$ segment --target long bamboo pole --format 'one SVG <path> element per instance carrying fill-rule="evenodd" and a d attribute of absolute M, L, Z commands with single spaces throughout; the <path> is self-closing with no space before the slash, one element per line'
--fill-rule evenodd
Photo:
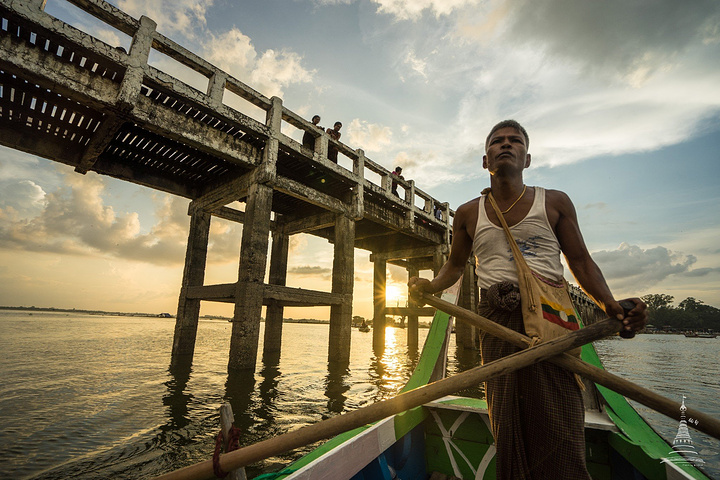
<path fill-rule="evenodd" d="M 675 420 L 680 420 L 680 403 L 664 397 L 621 377 L 612 374 L 602 369 L 589 364 L 571 355 L 565 353 L 548 360 L 554 363 L 651 408 Z M 455 305 L 428 294 L 422 294 L 422 301 L 462 320 L 490 334 L 522 348 L 527 348 L 530 343 L 529 337 L 501 325 L 461 307 Z M 700 421 L 693 427 L 715 438 L 720 440 L 720 420 L 714 418 L 693 408 L 687 408 L 686 415 Z"/>
<path fill-rule="evenodd" d="M 381 402 L 322 421 L 228 453 L 220 456 L 220 465 L 223 471 L 229 471 L 341 433 L 382 419 L 387 417 L 424 404 L 466 388 L 544 360 L 620 331 L 622 324 L 616 318 L 607 318 L 588 327 L 503 358 L 421 387 Z M 156 480 L 209 480 L 214 478 L 212 459 L 156 477 Z"/>

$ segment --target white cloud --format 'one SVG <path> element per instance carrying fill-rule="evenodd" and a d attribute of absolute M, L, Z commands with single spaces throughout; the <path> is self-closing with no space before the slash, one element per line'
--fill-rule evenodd
<path fill-rule="evenodd" d="M 17 205 L 26 205 L 25 216 L 8 212 L 19 212 L 19 207 L 13 207 L 6 202 L 0 203 L 0 248 L 38 252 L 50 252 L 95 257 L 118 258 L 145 262 L 157 265 L 179 265 L 184 261 L 189 223 L 187 212 L 187 200 L 163 194 L 158 194 L 155 214 L 158 220 L 148 233 L 141 233 L 138 213 L 134 212 L 119 215 L 112 207 L 105 204 L 105 179 L 92 173 L 85 176 L 70 173 L 65 176 L 65 186 L 46 194 L 32 182 L 19 182 L 20 188 L 15 190 Z M 211 226 L 211 236 L 208 261 L 218 263 L 237 261 L 241 229 L 239 225 L 213 222 Z"/>
<path fill-rule="evenodd" d="M 647 288 L 656 285 L 671 276 L 690 276 L 707 273 L 703 267 L 697 271 L 691 268 L 698 260 L 695 256 L 671 251 L 661 246 L 645 249 L 638 246 L 622 243 L 615 251 L 604 250 L 592 253 L 592 257 L 600 267 L 613 290 L 641 292 Z"/>
<path fill-rule="evenodd" d="M 31 178 L 38 182 L 45 183 L 57 183 L 58 172 L 53 169 L 41 168 L 48 163 L 36 157 L 25 153 L 2 146 L 0 146 L 0 177 L 3 181 L 24 180 Z"/>
<path fill-rule="evenodd" d="M 462 97 L 455 127 L 456 137 L 465 147 L 482 146 L 484 135 L 495 122 L 507 118 L 514 118 L 524 124 L 531 134 L 531 150 L 535 165 L 554 165 L 570 163 L 596 156 L 650 151 L 678 143 L 705 132 L 708 127 L 706 120 L 713 117 L 720 109 L 720 91 L 715 87 L 720 81 L 720 73 L 713 67 L 707 67 L 701 57 L 688 59 L 682 67 L 656 73 L 639 87 L 623 82 L 603 82 L 580 71 L 572 65 L 554 62 L 527 49 L 508 50 L 506 58 L 497 58 L 488 52 L 487 66 L 478 72 L 475 79 L 468 79 L 468 87 Z"/>
<path fill-rule="evenodd" d="M 298 234 L 290 236 L 289 241 L 289 253 L 298 253 L 303 251 L 307 247 L 308 243 L 308 236 L 305 234 Z"/>
<path fill-rule="evenodd" d="M 312 266 L 306 265 L 302 266 L 292 267 L 288 269 L 288 275 L 292 275 L 303 278 L 308 278 L 306 277 L 314 278 L 318 277 L 324 279 L 331 279 L 332 270 L 329 268 L 317 266 Z"/>
<path fill-rule="evenodd" d="M 297 83 L 307 83 L 311 81 L 315 72 L 307 70 L 302 66 L 302 57 L 295 53 L 284 49 L 279 52 L 272 50 L 266 50 L 258 60 L 251 75 L 251 85 L 256 85 L 258 89 L 270 96 L 274 95 L 279 96 L 283 96 L 283 88 L 289 85 Z"/>
<path fill-rule="evenodd" d="M 720 109 L 720 74 L 716 66 L 717 43 L 720 38 L 720 3 L 704 0 L 692 7 L 669 0 L 657 2 L 657 10 L 617 1 L 606 2 L 541 0 L 537 3 L 496 0 L 484 2 L 431 2 L 378 1 L 379 11 L 419 22 L 414 32 L 403 24 L 395 25 L 386 49 L 395 51 L 398 66 L 413 65 L 442 98 L 448 98 L 447 116 L 457 104 L 455 119 L 422 131 L 413 124 L 414 138 L 432 139 L 438 147 L 434 167 L 445 165 L 473 150 L 479 151 L 484 135 L 494 123 L 505 118 L 516 118 L 531 131 L 531 151 L 536 166 L 567 164 L 597 156 L 651 151 L 681 142 L 705 132 L 707 119 L 715 117 Z M 478 169 L 475 162 L 464 162 L 454 167 L 471 175 Z M 442 18 L 423 16 L 423 11 L 441 12 Z M 399 140 L 395 148 L 407 151 L 409 147 Z"/>
<path fill-rule="evenodd" d="M 720 4 L 713 0 L 698 0 L 688 4 L 670 0 L 655 1 L 651 5 L 640 2 L 631 3 L 621 0 L 598 2 L 587 0 L 569 2 L 562 0 L 525 0 L 520 2 L 513 2 L 506 39 L 521 43 L 539 44 L 551 55 L 566 58 L 579 63 L 593 74 L 612 75 L 639 80 L 649 77 L 653 72 L 681 61 L 682 56 L 689 47 L 716 37 L 718 21 L 720 17 Z"/>
<path fill-rule="evenodd" d="M 283 88 L 293 84 L 310 82 L 315 72 L 302 67 L 302 57 L 296 53 L 285 49 L 278 51 L 270 49 L 259 55 L 252 43 L 251 39 L 235 27 L 222 34 L 218 35 L 209 34 L 210 39 L 203 44 L 204 56 L 210 62 L 268 96 L 283 96 Z"/>
<path fill-rule="evenodd" d="M 357 0 L 314 0 L 315 3 L 319 5 L 347 5 L 352 3 Z"/>
<path fill-rule="evenodd" d="M 391 15 L 395 17 L 399 20 L 416 20 L 421 17 L 425 11 L 437 17 L 449 14 L 461 7 L 473 6 L 480 2 L 476 0 L 373 0 L 374 3 L 378 4 L 378 12 Z"/>
<path fill-rule="evenodd" d="M 28 218 L 36 215 L 45 208 L 47 204 L 46 193 L 39 185 L 30 180 L 22 180 L 18 181 L 0 181 L 2 188 L 0 192 L 0 211 L 4 211 L 6 215 L 10 214 L 17 218 Z"/>
<path fill-rule="evenodd" d="M 417 57 L 413 51 L 409 51 L 406 56 L 404 60 L 405 64 L 414 72 L 425 79 L 427 79 L 428 76 L 426 72 L 427 66 L 427 62 L 424 60 Z"/>
<path fill-rule="evenodd" d="M 94 36 L 101 40 L 109 45 L 117 47 L 122 46 L 125 42 L 121 38 L 117 31 L 106 28 L 94 28 L 90 27 L 88 30 Z"/>
<path fill-rule="evenodd" d="M 210 62 L 233 75 L 242 80 L 244 76 L 251 72 L 255 62 L 257 54 L 250 38 L 243 34 L 237 27 L 217 36 L 211 35 L 209 40 L 204 44 L 205 56 Z"/>
<path fill-rule="evenodd" d="M 393 139 L 392 129 L 390 127 L 367 122 L 357 118 L 353 119 L 348 127 L 348 143 L 356 147 L 364 149 L 366 153 L 369 152 L 376 152 L 380 151 L 391 143 Z"/>
<path fill-rule="evenodd" d="M 179 34 L 192 39 L 197 31 L 201 31 L 206 24 L 206 13 L 209 7 L 213 4 L 213 0 L 155 0 L 151 1 L 141 0 L 118 0 L 118 8 L 138 18 L 142 15 L 149 17 L 157 23 L 157 30 L 165 35 L 172 37 L 172 34 Z"/>

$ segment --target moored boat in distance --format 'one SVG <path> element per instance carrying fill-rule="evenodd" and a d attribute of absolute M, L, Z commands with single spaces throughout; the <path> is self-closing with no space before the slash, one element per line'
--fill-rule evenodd
<path fill-rule="evenodd" d="M 689 332 L 685 332 L 685 337 L 692 338 L 715 338 L 718 336 L 715 334 L 709 333 Z"/>

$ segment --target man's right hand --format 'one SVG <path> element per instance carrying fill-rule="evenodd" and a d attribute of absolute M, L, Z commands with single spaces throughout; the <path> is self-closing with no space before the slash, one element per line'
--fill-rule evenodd
<path fill-rule="evenodd" d="M 422 302 L 421 297 L 423 293 L 432 293 L 430 287 L 431 283 L 428 279 L 417 277 L 411 277 L 408 282 L 409 291 L 409 295 L 418 302 L 420 306 L 424 305 L 424 302 Z"/>

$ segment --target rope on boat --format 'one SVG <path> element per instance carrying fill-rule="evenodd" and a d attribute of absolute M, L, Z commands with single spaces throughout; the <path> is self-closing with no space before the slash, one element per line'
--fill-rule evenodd
<path fill-rule="evenodd" d="M 213 469 L 214 473 L 217 478 L 225 478 L 229 473 L 222 470 L 219 460 L 224 438 L 223 438 L 222 429 L 216 436 L 215 448 L 213 456 Z M 241 430 L 233 424 L 228 433 L 227 449 L 225 453 L 238 449 Z"/>

